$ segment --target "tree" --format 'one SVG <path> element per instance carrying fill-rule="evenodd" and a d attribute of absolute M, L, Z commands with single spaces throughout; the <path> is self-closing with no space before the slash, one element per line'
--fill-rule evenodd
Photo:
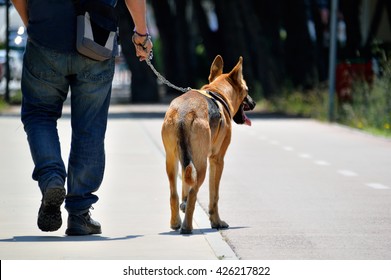
<path fill-rule="evenodd" d="M 357 57 L 362 49 L 362 45 L 361 43 L 362 39 L 361 32 L 360 16 L 361 0 L 341 0 L 340 5 L 340 9 L 344 20 L 346 24 L 346 30 L 347 38 L 346 45 L 343 49 L 343 54 L 341 55 L 345 58 L 352 58 Z M 367 52 L 365 55 L 366 56 L 370 55 Z"/>
<path fill-rule="evenodd" d="M 244 59 L 244 75 L 252 93 L 257 92 L 269 99 L 280 92 L 285 81 L 291 81 L 294 86 L 306 89 L 314 88 L 319 81 L 325 81 L 327 77 L 327 54 L 326 49 L 327 41 L 322 41 L 328 23 L 321 22 L 319 8 L 321 4 L 327 8 L 328 0 L 240 0 L 148 0 L 152 8 L 159 35 L 155 42 L 155 53 L 159 60 L 158 70 L 170 81 L 179 86 L 197 87 L 201 81 L 206 83 L 210 65 L 216 55 L 221 54 L 224 59 L 226 69 L 231 69 L 242 55 Z M 151 91 L 156 93 L 155 82 L 147 82 L 152 88 L 146 88 L 146 82 L 155 78 L 145 64 L 134 63 L 133 49 L 125 48 L 132 45 L 123 40 L 130 40 L 131 27 L 128 15 L 125 21 L 121 19 L 121 31 L 127 35 L 122 39 L 124 53 L 131 53 L 127 56 L 132 72 L 136 71 L 132 80 L 133 86 L 139 85 L 140 89 L 131 89 L 135 93 Z M 341 0 L 340 9 L 345 18 L 347 30 L 347 39 L 344 51 L 349 57 L 360 48 L 361 38 L 359 19 L 360 1 L 348 0 Z M 311 19 L 315 23 L 316 39 L 310 36 L 308 23 Z M 212 28 L 208 19 L 212 12 L 217 18 L 218 28 Z M 378 0 L 378 13 L 384 5 L 390 11 L 390 1 Z M 170 88 L 166 88 L 169 95 L 178 93 Z M 376 30 L 377 19 L 374 19 L 371 30 Z"/>
<path fill-rule="evenodd" d="M 123 52 L 128 66 L 132 74 L 131 87 L 131 103 L 153 103 L 159 101 L 156 78 L 151 70 L 146 63 L 140 63 L 135 55 L 134 47 L 131 38 L 133 34 L 133 27 L 134 25 L 131 17 L 126 7 L 124 0 L 119 0 L 116 8 L 120 16 L 119 30 L 119 34 L 122 52 Z"/>
<path fill-rule="evenodd" d="M 191 87 L 195 86 L 195 80 L 193 74 L 194 67 L 191 62 L 194 55 L 191 51 L 191 39 L 189 29 L 187 10 L 189 4 L 189 0 L 179 0 L 175 1 L 175 4 L 169 4 L 173 1 L 161 0 L 152 0 L 150 1 L 154 11 L 155 20 L 159 31 L 159 36 L 161 45 L 162 65 L 163 69 L 161 69 L 167 79 L 173 83 L 179 86 Z M 169 94 L 177 95 L 176 91 L 170 88 L 167 88 L 167 93 Z"/>

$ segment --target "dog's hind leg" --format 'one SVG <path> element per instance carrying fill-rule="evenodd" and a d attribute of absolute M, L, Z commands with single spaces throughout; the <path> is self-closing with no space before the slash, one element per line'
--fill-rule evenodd
<path fill-rule="evenodd" d="M 171 214 L 170 225 L 172 229 L 177 230 L 181 227 L 181 219 L 179 213 L 179 199 L 177 189 L 178 161 L 179 162 L 177 143 L 175 137 L 171 136 L 176 134 L 172 132 L 172 126 L 168 125 L 165 122 L 162 128 L 162 137 L 164 146 L 166 153 L 166 172 L 168 177 L 170 190 L 170 204 Z"/>
<path fill-rule="evenodd" d="M 190 234 L 193 228 L 192 223 L 197 197 L 197 193 L 205 178 L 207 166 L 207 158 L 209 150 L 210 140 L 210 133 L 205 133 L 210 131 L 206 129 L 207 125 L 204 121 L 195 120 L 192 125 L 190 132 L 188 135 L 188 144 L 185 148 L 183 145 L 184 150 L 186 149 L 188 161 L 183 166 L 183 179 L 186 190 L 184 191 L 187 195 L 184 222 L 183 220 L 181 231 L 182 234 Z"/>
<path fill-rule="evenodd" d="M 209 160 L 210 165 L 209 172 L 209 211 L 211 226 L 213 228 L 219 229 L 222 228 L 228 228 L 229 226 L 228 224 L 220 219 L 218 206 L 220 182 L 224 166 L 224 156 L 227 149 L 222 149 L 218 154 L 210 157 Z M 223 147 L 228 147 L 228 145 L 223 145 Z"/>
<path fill-rule="evenodd" d="M 177 230 L 181 227 L 181 219 L 179 213 L 179 199 L 177 189 L 177 184 L 178 164 L 178 160 L 174 153 L 170 152 L 166 152 L 166 171 L 169 179 L 170 191 L 170 202 L 171 214 L 170 225 L 172 229 Z"/>
<path fill-rule="evenodd" d="M 191 164 L 187 171 L 187 172 L 194 171 L 189 169 L 194 167 L 197 171 L 197 180 L 193 181 L 193 184 L 188 184 L 189 187 L 188 192 L 187 200 L 185 206 L 185 216 L 181 229 L 181 234 L 191 234 L 193 229 L 192 222 L 197 198 L 197 194 L 199 189 L 203 182 L 205 177 L 207 162 L 206 164 L 206 160 L 205 163 L 201 165 L 194 164 L 196 165 Z"/>
<path fill-rule="evenodd" d="M 193 216 L 197 198 L 198 191 L 205 179 L 207 167 L 207 161 L 210 144 L 210 131 L 206 129 L 207 125 L 202 121 L 194 121 L 189 138 L 190 148 L 188 151 L 193 151 L 189 157 L 191 159 L 184 169 L 185 176 L 188 187 L 188 194 L 186 204 L 185 217 L 182 224 L 181 233 L 184 234 L 191 234 L 193 227 Z"/>

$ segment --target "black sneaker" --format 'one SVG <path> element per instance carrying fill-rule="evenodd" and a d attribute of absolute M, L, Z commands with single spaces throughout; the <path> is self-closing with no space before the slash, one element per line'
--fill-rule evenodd
<path fill-rule="evenodd" d="M 101 234 L 101 227 L 100 223 L 92 219 L 89 212 L 86 212 L 88 213 L 77 215 L 69 214 L 68 221 L 68 227 L 65 233 L 70 236 L 81 235 Z"/>
<path fill-rule="evenodd" d="M 37 224 L 40 230 L 48 232 L 58 230 L 62 224 L 61 212 L 60 208 L 65 198 L 65 187 L 55 187 L 53 188 L 48 188 L 45 192 L 43 196 L 41 205 L 39 210 Z"/>

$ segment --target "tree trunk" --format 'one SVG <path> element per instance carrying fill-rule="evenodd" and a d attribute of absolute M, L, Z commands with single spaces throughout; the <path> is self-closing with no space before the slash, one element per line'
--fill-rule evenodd
<path fill-rule="evenodd" d="M 195 80 L 193 76 L 192 66 L 191 62 L 193 55 L 190 50 L 191 50 L 189 28 L 187 16 L 188 0 L 178 0 L 171 6 L 169 1 L 165 0 L 151 0 L 151 3 L 154 10 L 156 24 L 158 28 L 161 42 L 162 62 L 162 72 L 169 81 L 178 86 L 184 87 L 193 86 Z M 166 86 L 167 91 L 167 95 L 177 96 L 179 92 Z"/>
<path fill-rule="evenodd" d="M 243 6 L 244 10 L 244 19 L 246 19 L 246 30 L 252 30 L 248 46 L 251 48 L 251 59 L 254 60 L 253 69 L 257 81 L 261 83 L 264 97 L 269 98 L 280 91 L 280 85 L 282 84 L 284 71 L 283 62 L 283 55 L 282 46 L 280 38 L 281 16 L 281 4 L 279 0 L 270 0 L 262 1 L 252 0 L 250 5 Z"/>
<path fill-rule="evenodd" d="M 117 10 L 120 14 L 119 33 L 122 51 L 132 75 L 130 92 L 131 90 L 131 97 L 130 102 L 135 103 L 151 103 L 158 102 L 159 98 L 156 77 L 145 62 L 140 62 L 136 56 L 134 46 L 131 39 L 134 25 L 131 17 L 126 7 L 124 0 L 119 0 L 117 6 Z"/>
<path fill-rule="evenodd" d="M 361 41 L 362 39 L 360 27 L 361 27 L 359 16 L 359 13 L 361 5 L 361 0 L 341 0 L 340 6 L 346 25 L 346 32 L 347 38 L 346 45 L 343 49 L 343 58 L 347 58 L 347 59 L 356 57 L 361 54 Z"/>
<path fill-rule="evenodd" d="M 314 47 L 310 39 L 307 24 L 308 19 L 304 0 L 296 1 L 284 0 L 284 24 L 287 35 L 285 43 L 285 58 L 288 74 L 291 78 L 294 86 L 298 87 L 302 87 L 305 89 L 313 87 L 316 83 L 315 74 L 315 58 Z"/>

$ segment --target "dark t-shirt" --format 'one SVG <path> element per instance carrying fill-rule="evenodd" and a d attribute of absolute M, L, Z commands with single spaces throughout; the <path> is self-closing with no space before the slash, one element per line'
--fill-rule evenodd
<path fill-rule="evenodd" d="M 48 48 L 60 51 L 71 52 L 76 50 L 76 15 L 73 0 L 29 0 L 28 2 L 29 22 L 27 31 L 29 38 L 41 45 Z"/>
<path fill-rule="evenodd" d="M 27 31 L 29 38 L 41 45 L 48 48 L 64 52 L 71 52 L 76 51 L 76 10 L 74 0 L 28 0 L 28 5 L 29 21 Z M 112 6 L 116 6 L 117 0 L 97 0 Z M 87 0 L 79 0 L 81 5 Z"/>

